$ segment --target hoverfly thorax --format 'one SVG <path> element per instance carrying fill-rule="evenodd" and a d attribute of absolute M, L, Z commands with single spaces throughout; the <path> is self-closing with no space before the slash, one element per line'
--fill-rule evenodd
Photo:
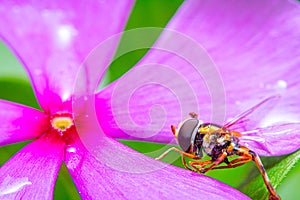
<path fill-rule="evenodd" d="M 206 123 L 201 125 L 199 132 L 204 135 L 203 138 L 203 142 L 202 146 L 205 153 L 210 156 L 217 156 L 223 152 L 221 151 L 232 145 L 233 147 L 238 146 L 238 138 L 232 135 L 232 133 L 228 130 L 218 125 L 210 123 Z"/>

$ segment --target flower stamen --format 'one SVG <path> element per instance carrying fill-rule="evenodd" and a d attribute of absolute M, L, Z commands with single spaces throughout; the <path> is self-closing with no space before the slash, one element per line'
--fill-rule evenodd
<path fill-rule="evenodd" d="M 74 124 L 72 117 L 67 113 L 61 113 L 54 115 L 51 120 L 51 124 L 52 128 L 53 128 L 58 131 L 61 136 L 62 136 L 64 132 L 73 126 Z"/>

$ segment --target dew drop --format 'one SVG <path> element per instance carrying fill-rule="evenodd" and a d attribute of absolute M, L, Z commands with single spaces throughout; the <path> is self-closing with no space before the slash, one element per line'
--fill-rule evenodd
<path fill-rule="evenodd" d="M 278 89 L 279 88 L 284 89 L 287 87 L 287 82 L 283 80 L 278 80 L 276 85 Z"/>
<path fill-rule="evenodd" d="M 75 28 L 71 25 L 62 25 L 57 28 L 57 37 L 59 41 L 59 43 L 63 46 L 68 46 L 70 45 L 72 40 L 75 35 L 77 35 L 77 32 Z"/>
<path fill-rule="evenodd" d="M 69 170 L 75 170 L 79 165 L 81 159 L 79 155 L 74 152 L 69 152 L 71 153 L 68 158 L 66 164 L 68 166 Z M 76 149 L 75 150 L 76 152 Z"/>
<path fill-rule="evenodd" d="M 66 90 L 62 95 L 62 100 L 64 101 L 66 101 L 70 98 L 71 94 L 70 96 L 70 91 Z"/>
<path fill-rule="evenodd" d="M 76 153 L 76 148 L 71 146 L 70 146 L 66 148 L 66 152 L 67 151 L 71 153 Z"/>

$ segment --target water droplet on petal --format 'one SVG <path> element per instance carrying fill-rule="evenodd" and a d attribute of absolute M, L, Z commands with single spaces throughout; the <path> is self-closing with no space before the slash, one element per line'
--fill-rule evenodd
<path fill-rule="evenodd" d="M 67 151 L 71 153 L 76 153 L 76 148 L 72 146 L 70 146 L 66 148 L 66 152 Z"/>
<path fill-rule="evenodd" d="M 287 82 L 283 80 L 278 80 L 276 86 L 278 88 L 285 89 L 287 86 Z"/>
<path fill-rule="evenodd" d="M 79 164 L 80 162 L 80 156 L 78 155 L 75 154 L 77 153 L 69 152 L 73 154 L 67 161 L 66 164 L 68 166 L 69 170 L 75 170 Z"/>
<path fill-rule="evenodd" d="M 80 167 L 80 164 L 82 159 L 82 155 L 78 149 L 79 148 L 69 145 L 68 145 L 66 149 L 66 153 L 65 162 L 68 167 L 69 170 L 76 170 L 76 168 Z"/>
<path fill-rule="evenodd" d="M 67 90 L 63 92 L 65 93 L 62 94 L 62 99 L 63 101 L 67 101 L 70 97 L 71 96 L 70 91 Z"/>
<path fill-rule="evenodd" d="M 65 47 L 70 45 L 73 38 L 73 37 L 77 35 L 77 32 L 75 28 L 71 25 L 62 25 L 57 28 L 57 37 L 59 45 Z"/>

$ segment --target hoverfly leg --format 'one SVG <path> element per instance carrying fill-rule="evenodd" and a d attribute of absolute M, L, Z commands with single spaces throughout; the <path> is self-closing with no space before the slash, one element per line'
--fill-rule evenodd
<path fill-rule="evenodd" d="M 235 167 L 239 166 L 251 160 L 253 160 L 258 168 L 263 178 L 263 180 L 269 192 L 269 199 L 272 200 L 279 200 L 281 199 L 277 194 L 275 190 L 271 184 L 265 169 L 258 155 L 254 152 L 243 146 L 239 146 L 237 152 L 235 153 L 243 158 L 238 158 L 232 161 L 229 163 L 234 164 L 236 164 L 230 167 Z M 226 167 L 227 166 L 223 167 L 226 168 Z"/>
<path fill-rule="evenodd" d="M 176 149 L 177 150 L 175 147 L 171 147 L 173 148 L 170 148 L 160 155 L 159 157 L 155 158 L 155 160 L 160 160 L 166 156 L 167 154 L 171 152 L 171 151 Z"/>
<path fill-rule="evenodd" d="M 190 166 L 198 172 L 203 173 L 203 171 L 205 167 L 206 166 L 212 163 L 214 161 L 210 160 L 206 160 L 208 161 L 199 162 L 195 161 L 191 161 L 189 162 Z"/>
<path fill-rule="evenodd" d="M 200 158 L 195 155 L 188 153 L 185 152 L 175 147 L 171 147 L 158 157 L 154 159 L 159 160 L 160 160 L 166 156 L 166 155 L 172 151 L 175 151 L 179 153 L 183 156 L 185 156 L 189 158 L 195 159 L 199 159 Z"/>
<path fill-rule="evenodd" d="M 187 163 L 184 156 L 182 155 L 181 159 L 182 157 L 182 162 L 185 168 L 191 171 L 198 172 L 199 170 L 193 166 L 192 165 L 191 166 L 189 161 L 189 165 Z"/>
<path fill-rule="evenodd" d="M 265 169 L 258 155 L 254 152 L 250 150 L 248 152 L 252 157 L 256 164 L 256 165 L 258 168 L 263 177 L 264 182 L 267 187 L 267 188 L 269 192 L 269 200 L 281 200 L 281 199 L 277 194 L 275 190 L 271 184 Z"/>
<path fill-rule="evenodd" d="M 203 168 L 202 173 L 205 173 L 210 170 L 214 168 L 221 163 L 222 163 L 227 156 L 227 153 L 225 152 L 223 152 L 220 157 L 216 158 L 218 159 L 212 162 L 214 163 L 209 167 L 207 168 Z"/>
<path fill-rule="evenodd" d="M 216 167 L 213 169 L 221 169 L 230 168 L 234 168 L 242 165 L 252 160 L 252 157 L 250 157 L 246 156 L 248 157 L 243 157 L 237 158 L 231 161 L 226 165 L 228 166 L 222 166 Z"/>

